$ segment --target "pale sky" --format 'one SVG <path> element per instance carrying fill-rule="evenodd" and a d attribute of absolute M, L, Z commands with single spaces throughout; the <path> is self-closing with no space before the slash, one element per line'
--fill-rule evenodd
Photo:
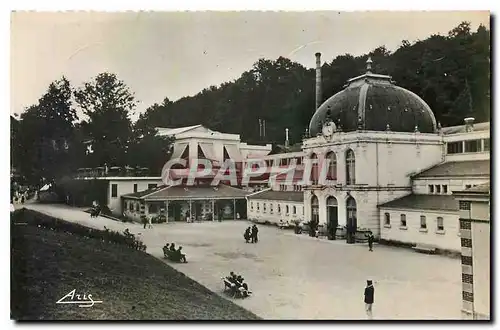
<path fill-rule="evenodd" d="M 179 12 L 99 13 L 79 12 L 57 13 L 17 12 L 11 15 L 11 113 L 21 113 L 24 108 L 36 103 L 51 82 L 65 75 L 75 87 L 105 71 L 114 73 L 129 86 L 140 102 L 136 110 L 141 112 L 154 103 L 160 103 L 166 96 L 173 101 L 181 97 L 194 95 L 204 88 L 237 78 L 260 58 L 275 59 L 282 55 L 311 68 L 315 63 L 314 53 L 321 52 L 323 62 L 329 62 L 338 55 L 349 53 L 355 56 L 366 53 L 383 44 L 393 52 L 405 38 L 412 42 L 436 34 L 445 34 L 463 21 L 471 21 L 473 31 L 481 24 L 489 28 L 489 12 L 462 12 L 195 12 L 187 13 Z"/>

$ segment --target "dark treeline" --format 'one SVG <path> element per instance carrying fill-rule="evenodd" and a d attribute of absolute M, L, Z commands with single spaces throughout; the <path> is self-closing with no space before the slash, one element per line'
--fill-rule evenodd
<path fill-rule="evenodd" d="M 134 124 L 130 119 L 130 113 L 137 105 L 133 92 L 112 73 L 102 73 L 79 88 L 73 88 L 66 78 L 53 82 L 37 104 L 30 106 L 21 116 L 20 121 L 11 121 L 12 164 L 28 182 L 39 183 L 44 179 L 49 181 L 69 175 L 79 167 L 114 166 L 142 166 L 159 171 L 167 158 L 170 141 L 155 136 L 154 127 L 176 127 L 200 124 L 217 131 L 241 134 L 242 140 L 252 143 L 261 142 L 284 143 L 285 128 L 289 128 L 291 143 L 299 142 L 314 112 L 315 100 L 315 71 L 281 56 L 277 60 L 260 59 L 236 80 L 207 88 L 192 97 L 184 97 L 172 103 L 166 96 L 162 103 L 151 105 Z M 463 124 L 464 117 L 472 115 L 478 121 L 488 121 L 490 117 L 490 31 L 481 25 L 474 33 L 467 22 L 463 22 L 446 36 L 436 35 L 414 43 L 403 40 L 399 48 L 392 53 L 382 46 L 365 55 L 355 57 L 348 54 L 339 56 L 322 66 L 322 78 L 323 101 L 342 89 L 348 79 L 365 72 L 367 56 L 371 56 L 374 63 L 372 72 L 391 75 L 398 85 L 412 91 L 422 97 L 432 108 L 438 121 L 444 126 Z M 259 135 L 259 119 L 266 120 L 266 138 L 262 141 Z M 87 119 L 77 118 L 76 106 L 83 111 Z M 93 148 L 90 154 L 87 149 L 90 144 Z"/>
<path fill-rule="evenodd" d="M 449 32 L 447 36 L 433 35 L 426 39 L 412 44 L 404 39 L 396 51 L 392 53 L 382 46 L 363 56 L 354 57 L 348 54 L 339 56 L 322 66 L 322 78 L 323 101 L 342 89 L 347 80 L 365 72 L 367 56 L 371 54 L 374 65 L 373 72 L 391 75 L 398 85 L 412 91 L 422 97 L 434 111 L 437 119 L 444 126 L 463 124 L 463 118 L 472 112 L 477 121 L 488 121 L 490 116 L 490 32 L 482 25 L 473 33 L 468 22 L 464 22 Z M 212 129 L 230 133 L 240 133 L 244 141 L 259 141 L 259 119 L 266 119 L 266 141 L 284 143 L 285 128 L 289 128 L 292 141 L 299 142 L 315 109 L 315 77 L 314 68 L 308 69 L 286 58 L 281 57 L 275 60 L 260 59 L 237 80 L 225 83 L 218 87 L 212 86 L 191 97 L 184 97 L 173 103 L 166 98 L 162 103 L 151 106 L 138 120 L 143 123 L 155 123 L 159 126 L 174 127 L 202 124 Z"/>

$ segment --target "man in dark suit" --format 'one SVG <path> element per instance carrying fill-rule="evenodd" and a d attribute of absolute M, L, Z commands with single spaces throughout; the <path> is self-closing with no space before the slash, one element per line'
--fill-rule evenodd
<path fill-rule="evenodd" d="M 374 289 L 372 280 L 367 280 L 367 285 L 364 292 L 364 297 L 365 307 L 367 314 L 370 319 L 372 318 L 372 306 L 374 302 Z"/>

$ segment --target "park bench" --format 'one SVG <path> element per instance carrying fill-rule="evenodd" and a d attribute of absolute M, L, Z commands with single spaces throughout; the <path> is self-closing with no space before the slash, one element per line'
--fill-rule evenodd
<path fill-rule="evenodd" d="M 181 263 L 181 256 L 176 252 L 170 251 L 169 249 L 163 250 L 164 254 L 164 258 L 175 262 Z"/>
<path fill-rule="evenodd" d="M 221 278 L 224 284 L 224 292 L 228 293 L 229 294 L 234 298 L 244 298 L 250 296 L 252 292 L 242 287 L 238 288 L 236 284 L 223 277 L 224 278 Z"/>
<path fill-rule="evenodd" d="M 428 253 L 432 254 L 436 252 L 436 247 L 432 245 L 420 243 L 413 247 L 413 249 L 418 252 Z"/>

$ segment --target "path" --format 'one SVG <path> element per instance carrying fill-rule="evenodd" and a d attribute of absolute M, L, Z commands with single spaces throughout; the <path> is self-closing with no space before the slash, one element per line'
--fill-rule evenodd
<path fill-rule="evenodd" d="M 266 319 L 366 319 L 363 301 L 363 290 L 367 279 L 375 280 L 375 301 L 373 313 L 375 319 L 461 319 L 461 270 L 460 260 L 442 256 L 421 254 L 406 249 L 375 245 L 374 252 L 368 252 L 365 245 L 348 245 L 341 241 L 320 240 L 267 226 L 259 226 L 259 244 L 245 244 L 242 235 L 248 223 L 243 221 L 192 223 L 174 223 L 157 225 L 152 229 L 143 229 L 140 224 L 123 223 L 100 217 L 93 219 L 81 210 L 59 205 L 30 204 L 26 207 L 70 221 L 101 229 L 105 226 L 113 230 L 123 231 L 127 227 L 133 233 L 140 233 L 149 253 L 163 260 L 162 246 L 168 241 L 182 246 L 188 257 L 189 264 L 168 264 L 219 294 L 222 289 L 220 278 L 232 271 L 242 274 L 254 294 L 251 298 L 234 302 Z"/>

